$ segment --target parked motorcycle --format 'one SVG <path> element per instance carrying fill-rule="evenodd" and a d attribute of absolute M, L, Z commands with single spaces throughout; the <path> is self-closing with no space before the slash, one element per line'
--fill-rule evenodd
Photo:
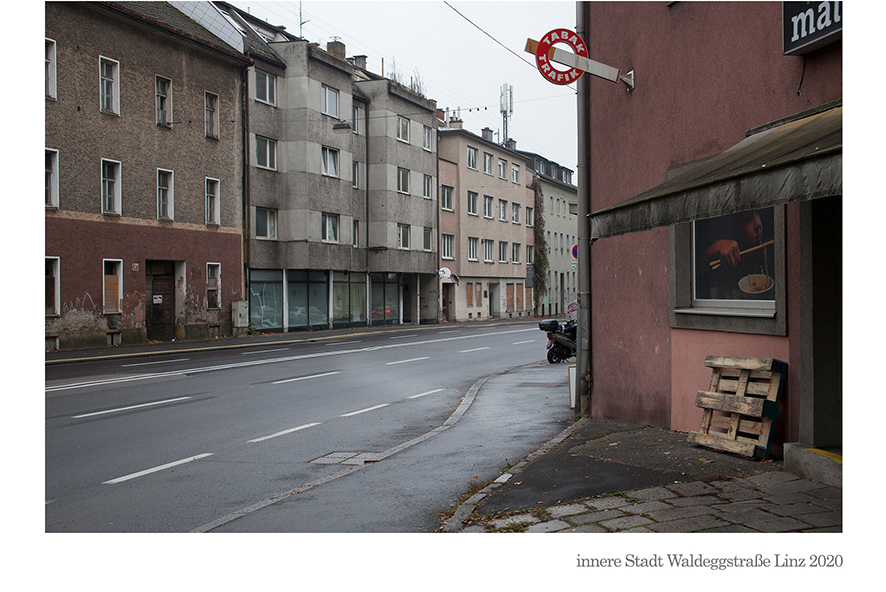
<path fill-rule="evenodd" d="M 546 332 L 549 341 L 547 347 L 547 359 L 549 363 L 554 364 L 562 362 L 576 354 L 576 343 L 577 321 L 572 319 L 563 324 L 554 319 L 550 319 L 539 322 L 539 329 Z"/>

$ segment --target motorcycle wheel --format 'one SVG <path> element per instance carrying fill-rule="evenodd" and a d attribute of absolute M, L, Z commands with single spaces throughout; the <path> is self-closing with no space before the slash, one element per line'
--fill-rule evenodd
<path fill-rule="evenodd" d="M 549 363 L 553 364 L 557 364 L 562 362 L 563 360 L 558 349 L 556 348 L 550 348 L 547 353 L 547 359 Z"/>

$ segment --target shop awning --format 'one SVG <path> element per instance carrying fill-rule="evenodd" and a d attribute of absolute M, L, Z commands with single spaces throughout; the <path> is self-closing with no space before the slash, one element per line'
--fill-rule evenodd
<path fill-rule="evenodd" d="M 842 105 L 753 134 L 723 153 L 712 157 L 662 184 L 625 201 L 590 214 L 591 239 L 610 237 L 694 220 L 714 217 L 746 210 L 842 194 Z"/>

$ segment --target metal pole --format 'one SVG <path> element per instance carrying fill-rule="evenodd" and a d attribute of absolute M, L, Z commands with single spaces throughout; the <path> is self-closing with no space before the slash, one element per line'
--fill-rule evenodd
<path fill-rule="evenodd" d="M 592 321 L 591 258 L 589 216 L 591 209 L 590 158 L 591 144 L 589 120 L 590 108 L 590 76 L 586 73 L 578 81 L 577 101 L 578 179 L 578 234 L 579 324 L 577 352 L 576 392 L 579 398 L 581 414 L 582 418 L 591 416 L 591 399 L 593 387 L 593 369 L 590 348 L 592 333 Z M 586 48 L 590 46 L 589 17 L 589 2 L 576 2 L 576 33 L 584 40 Z"/>

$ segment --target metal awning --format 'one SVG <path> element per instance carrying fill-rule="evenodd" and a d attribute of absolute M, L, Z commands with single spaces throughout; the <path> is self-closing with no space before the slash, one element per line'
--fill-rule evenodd
<path fill-rule="evenodd" d="M 620 203 L 589 214 L 592 239 L 609 237 L 753 209 L 842 194 L 842 105 L 752 134 L 738 144 L 658 186 Z"/>

